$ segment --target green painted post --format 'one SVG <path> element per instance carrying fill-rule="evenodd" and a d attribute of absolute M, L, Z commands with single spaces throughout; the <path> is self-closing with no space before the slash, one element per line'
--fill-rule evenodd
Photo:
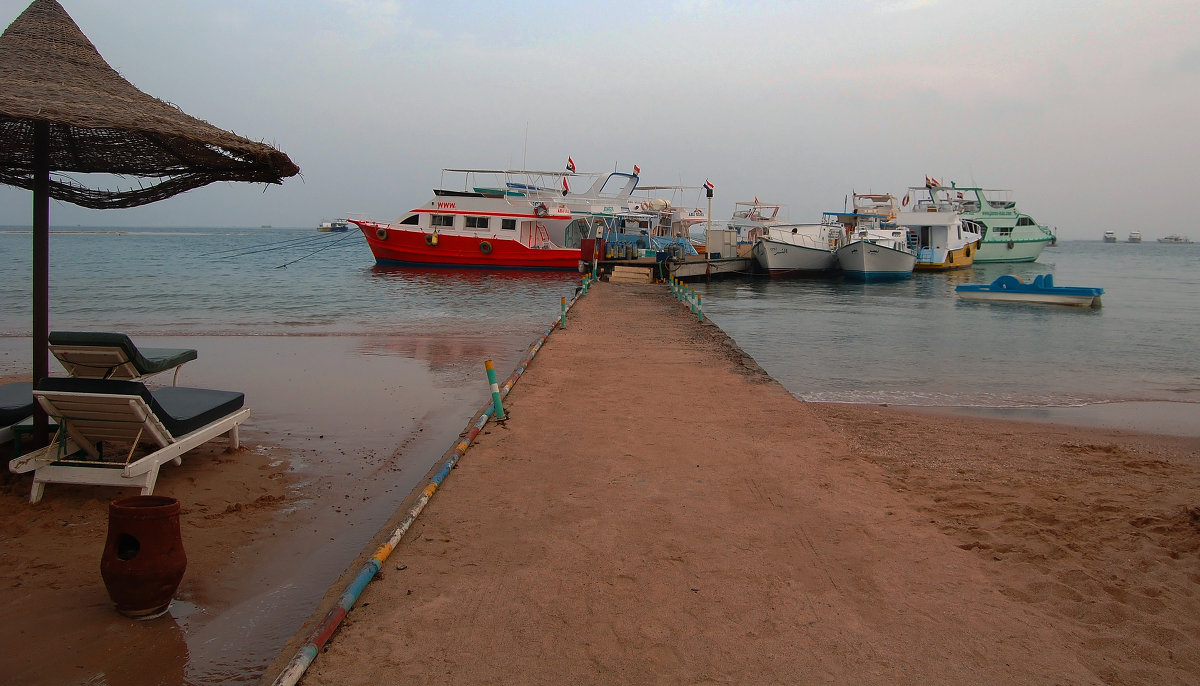
<path fill-rule="evenodd" d="M 696 311 L 698 316 L 698 321 L 702 323 L 704 319 L 702 309 L 702 296 L 697 293 Z"/>
<path fill-rule="evenodd" d="M 485 360 L 485 366 L 492 396 L 494 410 L 493 417 L 498 421 L 503 421 L 506 417 L 502 406 L 501 397 L 492 360 Z"/>
<path fill-rule="evenodd" d="M 566 329 L 566 298 L 562 296 L 561 301 L 561 308 L 560 325 L 560 329 Z"/>

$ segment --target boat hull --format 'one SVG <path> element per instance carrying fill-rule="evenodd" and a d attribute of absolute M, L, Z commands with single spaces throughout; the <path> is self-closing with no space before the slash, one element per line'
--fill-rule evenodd
<path fill-rule="evenodd" d="M 817 248 L 791 244 L 760 237 L 753 247 L 753 259 L 764 269 L 774 276 L 792 273 L 814 273 L 830 271 L 837 267 L 835 253 L 829 249 Z"/>
<path fill-rule="evenodd" d="M 911 277 L 915 266 L 916 257 L 914 253 L 898 250 L 866 241 L 854 241 L 838 249 L 836 253 L 836 259 L 846 278 L 864 281 L 898 280 Z"/>
<path fill-rule="evenodd" d="M 956 293 L 962 300 L 981 302 L 1005 302 L 1039 304 L 1048 304 L 1087 307 L 1099 307 L 1101 303 L 1101 297 L 1097 295 L 1073 295 L 994 292 L 980 292 L 960 291 Z"/>
<path fill-rule="evenodd" d="M 1038 237 L 1020 237 L 1014 236 L 1010 238 L 999 236 L 993 239 L 990 234 L 980 242 L 974 261 L 980 263 L 1015 263 L 1036 261 L 1046 246 L 1050 244 L 1052 237 L 1039 231 Z"/>
<path fill-rule="evenodd" d="M 974 243 L 952 250 L 946 251 L 943 258 L 936 257 L 934 251 L 921 251 L 929 254 L 923 255 L 919 252 L 914 267 L 914 271 L 945 271 L 968 267 L 974 263 L 976 251 Z"/>
<path fill-rule="evenodd" d="M 460 267 L 488 269 L 516 269 L 578 271 L 582 254 L 578 248 L 530 248 L 516 240 L 491 236 L 460 235 L 447 233 L 434 234 L 366 221 L 352 220 L 362 232 L 378 265 Z"/>
<path fill-rule="evenodd" d="M 750 271 L 752 260 L 748 258 L 716 258 L 706 259 L 702 257 L 693 257 L 680 260 L 669 260 L 666 264 L 668 272 L 672 277 L 682 280 L 688 280 L 740 274 L 744 274 Z"/>

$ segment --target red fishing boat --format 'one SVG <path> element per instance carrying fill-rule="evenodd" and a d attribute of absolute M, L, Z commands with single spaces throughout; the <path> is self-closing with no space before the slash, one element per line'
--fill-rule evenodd
<path fill-rule="evenodd" d="M 503 170 L 447 170 L 442 174 L 463 174 L 464 190 L 435 189 L 432 200 L 412 210 L 397 222 L 387 223 L 350 218 L 363 233 L 378 264 L 513 269 L 578 270 L 581 263 L 580 245 L 587 222 L 573 221 L 577 215 L 622 209 L 637 181 L 637 176 L 615 172 L 601 177 L 584 193 L 572 193 L 570 183 L 576 178 L 574 172 L 542 172 Z M 479 174 L 499 175 L 499 183 L 478 185 Z"/>

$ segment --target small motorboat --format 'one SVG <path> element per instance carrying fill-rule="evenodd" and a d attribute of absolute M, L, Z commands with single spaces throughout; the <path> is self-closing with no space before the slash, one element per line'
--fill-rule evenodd
<path fill-rule="evenodd" d="M 1103 288 L 1054 286 L 1052 274 L 1045 274 L 1036 276 L 1032 283 L 1025 283 L 1015 276 L 1009 275 L 1000 276 L 990 284 L 968 284 L 957 286 L 955 290 L 960 298 L 971 301 L 1031 303 L 1067 305 L 1086 307 L 1100 307 Z"/>

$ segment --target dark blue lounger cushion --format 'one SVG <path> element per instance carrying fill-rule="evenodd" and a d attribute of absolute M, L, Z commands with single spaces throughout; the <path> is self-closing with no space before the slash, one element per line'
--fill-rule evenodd
<path fill-rule="evenodd" d="M 14 382 L 0 386 L 0 428 L 7 427 L 16 423 L 31 415 L 33 410 L 32 382 Z"/>
<path fill-rule="evenodd" d="M 52 377 L 39 380 L 37 390 L 117 395 L 134 395 L 141 396 L 153 412 L 173 436 L 179 437 L 235 412 L 244 405 L 244 393 L 237 392 L 178 387 L 164 387 L 152 391 L 140 382 L 117 380 L 106 380 Z"/>
<path fill-rule="evenodd" d="M 94 332 L 53 331 L 49 333 L 49 345 L 113 347 L 119 347 L 142 375 L 162 372 L 198 358 L 197 351 L 193 349 L 147 348 L 138 348 L 127 335 L 119 333 Z"/>

